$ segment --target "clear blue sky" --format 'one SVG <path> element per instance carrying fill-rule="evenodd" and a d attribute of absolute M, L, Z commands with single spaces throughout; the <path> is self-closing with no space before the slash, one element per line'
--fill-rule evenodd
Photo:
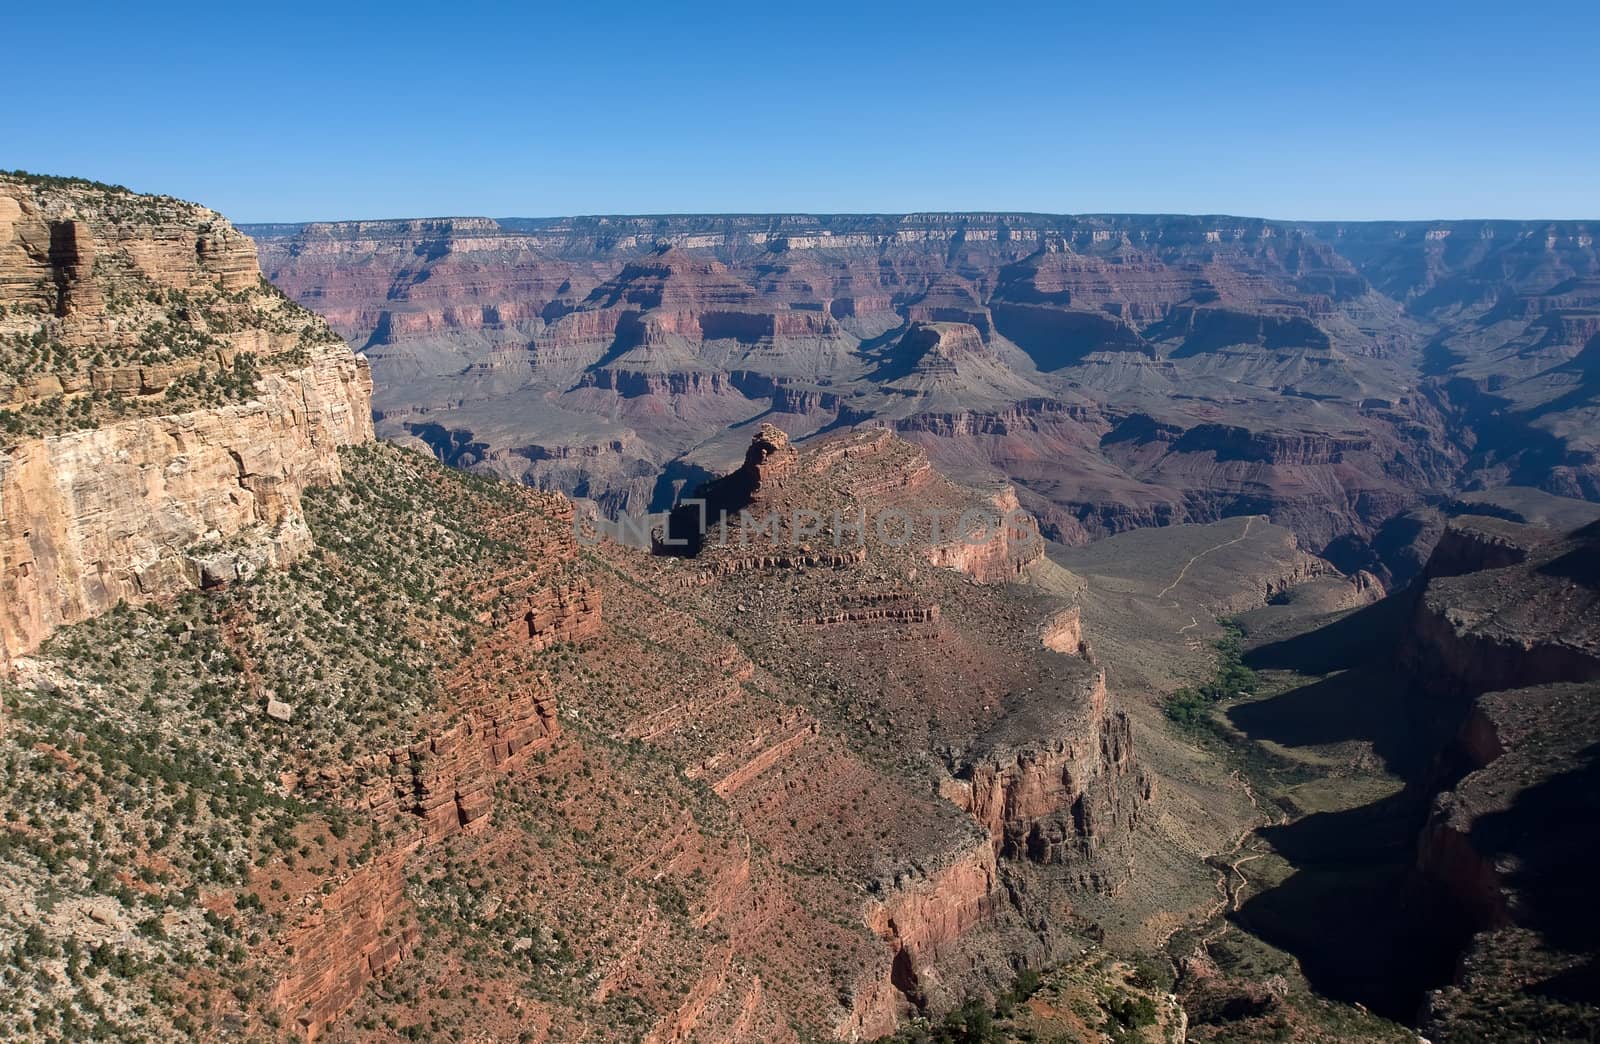
<path fill-rule="evenodd" d="M 202 201 L 241 221 L 469 214 L 532 216 L 589 213 L 974 209 L 1233 213 L 1287 218 L 1600 217 L 1600 3 L 1479 2 L 1065 3 L 1051 5 L 831 2 L 479 4 L 461 1 L 372 5 L 251 2 L 74 4 L 0 3 L 7 101 L 0 109 L 0 166 L 85 176 Z"/>

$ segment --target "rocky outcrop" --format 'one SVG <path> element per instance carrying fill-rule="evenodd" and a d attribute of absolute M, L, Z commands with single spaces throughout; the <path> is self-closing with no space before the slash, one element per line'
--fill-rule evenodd
<path fill-rule="evenodd" d="M 1448 521 L 1426 563 L 1424 575 L 1428 579 L 1440 579 L 1511 566 L 1525 562 L 1533 549 L 1550 541 L 1556 535 L 1546 530 L 1479 515 L 1471 515 Z"/>
<path fill-rule="evenodd" d="M 1218 461 L 1252 461 L 1276 465 L 1330 465 L 1342 463 L 1346 454 L 1371 450 L 1371 440 L 1359 437 L 1339 437 L 1318 433 L 1300 433 L 1255 431 L 1232 425 L 1211 424 L 1197 426 L 1186 431 L 1173 445 L 1174 452 L 1204 452 L 1213 454 Z"/>
<path fill-rule="evenodd" d="M 422 843 L 434 843 L 460 831 L 484 828 L 493 805 L 491 769 L 507 770 L 531 752 L 546 748 L 559 733 L 555 697 L 545 690 L 499 697 L 467 709 L 466 720 L 407 746 L 367 757 L 349 766 L 323 766 L 302 775 L 295 785 L 299 791 L 369 813 L 379 826 L 396 828 Z"/>
<path fill-rule="evenodd" d="M 1040 560 L 1044 554 L 1044 541 L 1032 516 L 1022 511 L 1014 490 L 1008 487 L 990 499 L 988 511 L 968 531 L 962 532 L 961 519 L 946 519 L 948 526 L 955 531 L 953 539 L 931 543 L 926 553 L 932 565 L 965 573 L 981 583 L 999 583 L 1013 581 L 1033 562 Z"/>
<path fill-rule="evenodd" d="M 357 998 L 368 982 L 391 971 L 415 946 L 420 935 L 415 921 L 404 918 L 409 908 L 404 896 L 404 870 L 410 851 L 403 849 L 390 852 L 355 870 L 327 894 L 318 898 L 313 909 L 286 933 L 281 958 L 283 970 L 271 994 L 271 1004 L 288 1015 L 305 1040 L 314 1042 Z"/>
<path fill-rule="evenodd" d="M 260 276 L 255 243 L 211 210 L 168 197 L 136 195 L 125 190 L 72 179 L 42 179 L 8 176 L 0 178 L 0 298 L 10 306 L 36 306 L 60 316 L 93 316 L 105 307 L 105 290 L 96 271 L 97 258 L 124 256 L 137 274 L 153 284 L 181 290 L 214 286 L 229 292 L 256 286 Z"/>
<path fill-rule="evenodd" d="M 1428 995 L 1422 1031 L 1443 1039 L 1515 1036 L 1533 1022 L 1548 1037 L 1582 1036 L 1593 1015 L 1586 995 L 1567 986 L 1593 958 L 1594 919 L 1585 917 L 1589 883 L 1582 870 L 1597 858 L 1592 832 L 1572 828 L 1596 815 L 1593 742 L 1600 719 L 1600 523 L 1566 533 L 1477 515 L 1452 520 L 1429 562 L 1410 631 L 1401 645 L 1402 658 L 1425 695 L 1427 716 L 1448 720 L 1453 709 L 1460 724 L 1439 765 L 1442 783 L 1416 844 L 1416 876 L 1435 936 L 1458 961 L 1457 981 Z"/>
<path fill-rule="evenodd" d="M 564 585 L 542 588 L 532 593 L 509 614 L 514 618 L 513 627 L 519 631 L 526 629 L 525 636 L 534 649 L 543 649 L 557 643 L 581 641 L 599 635 L 602 618 L 601 593 L 585 580 L 574 580 Z"/>
<path fill-rule="evenodd" d="M 626 399 L 649 395 L 662 396 L 683 396 L 733 394 L 734 389 L 726 374 L 718 373 L 685 372 L 650 373 L 613 367 L 596 367 L 586 372 L 582 380 L 582 385 L 613 391 Z"/>
<path fill-rule="evenodd" d="M 295 951 L 279 975 L 272 1003 L 296 1019 L 307 1039 L 314 1039 L 355 1001 L 365 983 L 391 969 L 415 943 L 416 928 L 397 919 L 406 906 L 400 896 L 405 869 L 412 855 L 457 834 L 486 832 L 492 825 L 496 775 L 517 769 L 531 754 L 549 749 L 560 733 L 555 694 L 543 678 L 526 676 L 526 656 L 559 641 L 577 641 L 597 635 L 601 621 L 599 594 L 586 584 L 575 582 L 524 598 L 528 613 L 548 625 L 543 630 L 504 626 L 459 667 L 449 686 L 457 712 L 455 721 L 406 746 L 370 755 L 350 765 L 311 768 L 294 782 L 297 792 L 360 812 L 366 822 L 396 839 L 380 858 L 340 884 L 310 919 L 289 936 Z M 317 949 L 302 955 L 300 939 Z"/>
<path fill-rule="evenodd" d="M 722 531 L 725 520 L 738 519 L 743 512 L 761 518 L 761 505 L 781 495 L 786 482 L 798 465 L 798 453 L 783 430 L 769 423 L 762 425 L 748 447 L 743 463 L 736 471 L 697 487 L 693 499 L 699 503 L 682 504 L 672 511 L 654 545 L 655 553 L 694 558 L 712 535 L 713 530 Z"/>
<path fill-rule="evenodd" d="M 235 579 L 300 556 L 310 543 L 299 500 L 306 487 L 339 481 L 338 448 L 373 438 L 369 368 L 312 316 L 261 287 L 252 243 L 211 211 L 174 200 L 79 184 L 0 179 L 0 333 L 32 330 L 71 348 L 54 354 L 54 367 L 10 388 L 25 425 L 49 423 L 48 402 L 69 401 L 82 429 L 15 439 L 0 456 L 0 665 L 34 649 L 58 627 L 95 616 L 122 601 L 134 603 Z M 201 376 L 231 371 L 239 401 L 195 404 Z M 139 365 L 132 356 L 161 359 Z"/>
<path fill-rule="evenodd" d="M 862 992 L 880 1009 L 886 998 L 894 997 L 898 1009 L 908 1001 L 921 1006 L 933 1000 L 945 1006 L 955 999 L 940 977 L 939 964 L 991 913 L 998 900 L 995 894 L 999 877 L 993 849 L 979 845 L 953 854 L 945 865 L 907 868 L 889 880 L 873 882 L 872 888 L 879 896 L 869 903 L 865 916 L 868 927 L 887 944 L 892 956 L 888 983 L 896 993 L 881 989 Z M 855 1018 L 865 1036 L 891 1032 L 900 1014 L 897 1010 L 857 1012 Z"/>
<path fill-rule="evenodd" d="M 1460 955 L 1456 981 L 1427 995 L 1422 1031 L 1438 1039 L 1465 1039 L 1474 1032 L 1507 1039 L 1533 1015 L 1551 1038 L 1580 1038 L 1593 1013 L 1583 989 L 1566 987 L 1592 958 L 1593 920 L 1584 901 L 1591 887 L 1585 871 L 1597 854 L 1592 832 L 1572 827 L 1595 814 L 1592 749 L 1595 723 L 1600 716 L 1600 682 L 1510 689 L 1481 696 L 1474 703 L 1455 746 L 1467 775 L 1437 796 L 1416 847 L 1416 868 L 1437 934 Z"/>
<path fill-rule="evenodd" d="M 835 569 L 858 564 L 866 559 L 865 548 L 850 548 L 838 550 L 798 550 L 791 552 L 749 553 L 736 553 L 720 555 L 703 565 L 698 578 L 703 582 L 749 572 L 771 572 L 788 569 L 828 568 Z"/>
<path fill-rule="evenodd" d="M 58 627 L 92 617 L 124 600 L 134 604 L 294 560 L 311 542 L 298 501 L 305 487 L 339 481 L 338 448 L 372 437 L 366 410 L 370 385 L 365 368 L 341 346 L 325 346 L 304 369 L 263 377 L 256 400 L 235 406 L 115 424 L 83 432 L 25 442 L 0 457 L 0 661 L 31 651 Z"/>
<path fill-rule="evenodd" d="M 922 607 L 883 607 L 841 610 L 812 617 L 810 622 L 819 626 L 881 622 L 903 624 L 936 623 L 940 617 L 937 605 Z"/>
<path fill-rule="evenodd" d="M 1449 594 L 1431 585 L 1421 599 L 1413 625 L 1402 646 L 1402 660 L 1421 686 L 1442 695 L 1458 695 L 1533 684 L 1600 679 L 1600 659 L 1589 641 L 1543 628 L 1529 634 L 1505 619 L 1524 615 L 1514 609 L 1505 613 L 1456 603 Z M 1479 583 L 1494 581 L 1479 573 L 1470 578 Z"/>
<path fill-rule="evenodd" d="M 1041 644 L 1052 651 L 1078 657 L 1090 663 L 1094 663 L 1093 654 L 1083 633 L 1081 610 L 1076 605 L 1053 612 L 1040 627 Z"/>
<path fill-rule="evenodd" d="M 712 756 L 697 755 L 690 771 L 733 806 L 752 809 L 787 857 L 825 881 L 842 861 L 852 865 L 850 889 L 866 874 L 872 898 L 862 917 L 883 948 L 838 973 L 836 1037 L 865 1040 L 891 1032 L 908 1012 L 941 1013 L 981 990 L 1005 988 L 1019 963 L 1041 967 L 1057 957 L 1068 930 L 1049 920 L 1087 891 L 1113 892 L 1126 882 L 1133 829 L 1151 788 L 1132 756 L 1130 719 L 1110 708 L 1102 674 L 1088 663 L 1076 612 L 1040 613 L 1011 582 L 1035 560 L 1043 541 L 1011 491 L 977 491 L 944 478 L 921 448 L 882 428 L 846 432 L 797 449 L 780 431 L 766 426 L 754 437 L 741 467 L 699 490 L 713 511 L 736 506 L 747 516 L 699 550 L 692 567 L 664 568 L 666 575 L 689 574 L 756 664 L 747 681 L 698 696 L 674 696 L 670 716 L 684 735 L 718 737 Z M 865 772 L 837 753 L 839 743 L 882 750 L 926 750 L 927 781 L 893 773 Z M 803 679 L 795 709 L 743 719 L 767 680 L 796 673 Z M 982 520 L 978 539 L 961 540 L 964 515 Z M 667 727 L 653 719 L 628 727 L 655 738 Z M 797 520 L 808 512 L 823 527 L 801 536 Z M 763 517 L 781 519 L 776 537 L 760 532 Z M 892 807 L 917 801 L 918 811 L 897 816 Z M 964 347 L 986 352 L 973 332 Z"/>
<path fill-rule="evenodd" d="M 1441 907 L 1466 918 L 1474 931 L 1510 924 L 1509 912 L 1492 855 L 1475 847 L 1471 838 L 1475 811 L 1468 794 L 1469 788 L 1446 790 L 1436 796 L 1427 822 L 1419 835 L 1416 848 L 1416 869 L 1439 893 L 1431 898 Z M 1482 771 L 1505 753 L 1499 724 L 1492 713 L 1490 701 L 1480 701 L 1471 709 L 1456 741 L 1456 748 L 1463 757 L 1469 774 Z"/>
<path fill-rule="evenodd" d="M 980 746 L 960 757 L 940 792 L 968 813 L 988 832 L 998 856 L 1073 866 L 1078 873 L 1080 886 L 1106 892 L 1121 884 L 1132 870 L 1123 847 L 1131 837 L 1142 805 L 1153 796 L 1152 782 L 1133 762 L 1130 719 L 1109 706 L 1103 671 L 1094 671 L 1083 679 L 1086 701 L 1067 703 L 1075 712 L 1065 716 L 1047 707 L 1034 707 L 1006 721 L 982 740 Z"/>

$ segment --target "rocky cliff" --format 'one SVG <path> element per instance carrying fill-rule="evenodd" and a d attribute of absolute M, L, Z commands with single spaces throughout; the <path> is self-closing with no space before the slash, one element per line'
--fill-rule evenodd
<path fill-rule="evenodd" d="M 1152 786 L 1133 758 L 1130 722 L 1114 705 L 1100 672 L 1087 662 L 1074 609 L 1025 607 L 1015 586 L 1043 551 L 1034 525 L 1007 495 L 985 496 L 941 477 L 921 449 L 880 428 L 839 435 L 797 449 L 784 431 L 768 424 L 755 433 L 740 469 L 697 489 L 697 499 L 676 510 L 658 536 L 657 549 L 698 600 L 720 608 L 762 672 L 787 674 L 826 664 L 801 713 L 765 724 L 732 772 L 718 761 L 715 790 L 752 801 L 763 784 L 783 789 L 760 800 L 764 815 L 790 816 L 789 827 L 824 833 L 855 821 L 855 803 L 837 802 L 835 780 L 800 774 L 827 749 L 829 726 L 840 728 L 855 750 L 889 752 L 909 742 L 932 755 L 919 771 L 956 817 L 910 846 L 859 851 L 875 869 L 865 922 L 884 946 L 882 966 L 850 985 L 852 1004 L 834 1031 L 848 1037 L 882 1034 L 907 1012 L 948 1009 L 978 985 L 1005 982 L 1004 952 L 1047 961 L 1062 953 L 1067 925 L 1042 911 L 1072 907 L 1072 896 L 1122 887 L 1130 872 L 1131 839 Z M 832 864 L 844 854 L 786 837 L 782 844 L 815 866 Z M 904 800 L 882 782 L 875 784 L 873 806 Z M 854 770 L 823 761 L 853 791 Z M 880 820 L 879 836 L 892 838 L 903 829 Z M 1040 875 L 1025 888 L 1012 886 L 1019 872 Z M 701 534 L 701 500 L 712 523 Z M 974 522 L 968 534 L 957 523 L 965 514 Z M 826 802 L 795 812 L 799 800 Z"/>
<path fill-rule="evenodd" d="M 6 177 L 0 181 L 0 339 L 8 355 L 0 398 L 7 435 L 0 463 L 0 663 L 32 650 L 57 627 L 92 617 L 115 605 L 231 581 L 304 554 L 310 542 L 299 499 L 307 487 L 339 480 L 338 448 L 372 438 L 369 370 L 315 317 L 284 300 L 260 279 L 251 242 L 215 213 L 190 204 L 79 184 Z"/>
<path fill-rule="evenodd" d="M 1417 597 L 1416 621 L 1401 650 L 1436 715 L 1467 700 L 1457 734 L 1441 765 L 1447 786 L 1438 793 L 1417 844 L 1416 866 L 1439 933 L 1461 953 L 1457 982 L 1429 994 L 1424 1031 L 1437 1040 L 1471 1039 L 1491 1026 L 1494 1035 L 1582 1036 L 1593 1023 L 1597 994 L 1585 969 L 1594 961 L 1593 927 L 1577 868 L 1592 862 L 1594 845 L 1588 832 L 1571 828 L 1600 810 L 1593 783 L 1595 728 L 1600 721 L 1600 532 L 1594 523 L 1570 533 L 1492 518 L 1466 516 L 1453 521 L 1426 568 L 1426 585 Z"/>
<path fill-rule="evenodd" d="M 1600 680 L 1600 597 L 1597 593 L 1593 525 L 1570 537 L 1491 519 L 1453 524 L 1426 571 L 1430 578 L 1419 597 L 1415 618 L 1402 646 L 1402 659 L 1424 687 L 1442 694 L 1468 695 L 1525 685 Z M 1476 561 L 1487 568 L 1460 573 Z"/>
<path fill-rule="evenodd" d="M 1153 784 L 1133 760 L 1131 723 L 1125 713 L 1111 709 L 1103 672 L 1086 679 L 1087 700 L 1075 708 L 1082 717 L 1049 721 L 1053 707 L 1032 707 L 1024 714 L 1008 718 L 984 736 L 973 750 L 961 753 L 943 792 L 988 831 L 998 855 L 1079 867 L 1083 887 L 1108 892 L 1122 885 L 1133 870 L 1130 845 L 1142 805 L 1152 798 Z"/>
<path fill-rule="evenodd" d="M 122 1035 L 348 1038 L 391 1023 L 414 1034 L 730 1041 L 879 1036 L 909 1017 L 1010 988 L 1018 965 L 1042 967 L 1077 951 L 1074 899 L 1127 878 L 1126 844 L 1147 791 L 1114 702 L 1070 641 L 1066 606 L 1010 582 L 1031 575 L 1031 531 L 976 542 L 972 557 L 952 552 L 964 511 L 998 515 L 1004 496 L 951 483 L 918 448 L 883 430 L 849 432 L 800 448 L 775 426 L 755 432 L 740 468 L 721 484 L 764 532 L 708 544 L 692 555 L 658 555 L 608 542 L 579 547 L 572 505 L 559 496 L 475 477 L 398 448 L 362 443 L 334 451 L 340 483 L 310 482 L 299 496 L 307 548 L 287 569 L 224 570 L 240 540 L 185 551 L 202 566 L 201 585 L 58 626 L 0 685 L 11 717 L 0 734 L 0 789 L 20 814 L 1 843 L 0 938 L 32 939 L 1 1020 L 11 1029 L 68 997 L 67 1027 L 96 1006 Z M 948 792 L 960 772 L 944 755 L 1026 727 L 996 787 L 1027 794 L 1000 833 Z M 903 542 L 874 524 L 888 510 L 917 523 Z M 1003 839 L 1031 833 L 1049 843 L 1033 856 Z M 855 533 L 810 527 L 836 508 Z M 56 807 L 48 836 L 28 825 Z M 166 424 L 159 413 L 111 424 Z M 1038 754 L 1043 775 L 1015 768 Z"/>

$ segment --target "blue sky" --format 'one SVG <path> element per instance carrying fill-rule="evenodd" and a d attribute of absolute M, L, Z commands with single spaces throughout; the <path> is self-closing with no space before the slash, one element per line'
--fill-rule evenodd
<path fill-rule="evenodd" d="M 0 40 L 9 56 L 8 103 L 0 108 L 0 167 L 80 175 L 199 200 L 240 221 L 472 214 L 531 216 L 584 213 L 998 209 L 1058 212 L 1202 212 L 1291 218 L 1600 217 L 1600 3 L 1064 3 L 1052 5 L 832 2 L 524 4 L 327 3 L 145 4 L 0 4 Z"/>

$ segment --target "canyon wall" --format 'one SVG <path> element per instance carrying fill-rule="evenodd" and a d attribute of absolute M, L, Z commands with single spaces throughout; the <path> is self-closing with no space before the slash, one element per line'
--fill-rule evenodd
<path fill-rule="evenodd" d="M 1094 671 L 1083 680 L 1083 700 L 1062 707 L 1030 707 L 981 738 L 975 750 L 962 755 L 941 792 L 988 832 L 997 855 L 1074 868 L 1080 887 L 1108 892 L 1123 883 L 1133 870 L 1128 844 L 1138 823 L 1141 807 L 1153 797 L 1153 782 L 1133 759 L 1131 723 L 1125 712 L 1113 709 L 1105 687 L 1104 671 Z"/>
<path fill-rule="evenodd" d="M 284 969 L 269 998 L 274 1007 L 289 1014 L 304 1041 L 315 1041 L 353 1004 L 369 981 L 393 970 L 415 947 L 420 936 L 415 924 L 401 922 L 407 908 L 404 892 L 406 863 L 412 849 L 399 847 L 351 872 L 319 901 L 315 909 L 289 931 L 280 956 Z"/>
<path fill-rule="evenodd" d="M 736 467 L 745 424 L 772 419 L 801 441 L 824 429 L 882 425 L 920 443 L 948 474 L 1011 482 L 1048 537 L 1074 544 L 1131 528 L 1263 513 L 1348 572 L 1393 576 L 1378 537 L 1388 521 L 1455 488 L 1519 483 L 1573 496 L 1594 496 L 1600 449 L 1592 434 L 1600 260 L 1587 222 L 1312 224 L 1212 217 L 958 213 L 906 215 L 761 215 L 358 222 L 262 228 L 261 252 L 268 275 L 299 300 L 329 310 L 341 332 L 371 353 L 380 376 L 380 436 L 399 439 L 427 428 L 433 445 L 480 444 L 466 465 L 592 500 L 606 514 L 670 509 L 676 480 Z M 578 467 L 562 455 L 581 446 L 586 457 Z"/>
<path fill-rule="evenodd" d="M 1113 705 L 1101 672 L 1090 663 L 1077 608 L 1035 603 L 1019 585 L 1044 549 L 1035 524 L 1009 490 L 963 488 L 938 472 L 922 447 L 876 425 L 798 445 L 779 426 L 764 423 L 749 441 L 742 465 L 695 490 L 711 520 L 727 512 L 729 529 L 695 543 L 702 509 L 686 502 L 670 514 L 655 550 L 690 595 L 739 636 L 756 664 L 749 682 L 772 675 L 805 678 L 802 708 L 739 727 L 753 736 L 706 773 L 715 792 L 733 802 L 760 801 L 777 823 L 775 843 L 812 866 L 861 859 L 872 869 L 863 923 L 881 944 L 881 957 L 846 979 L 847 1010 L 832 1025 L 835 1036 L 862 1040 L 890 1032 L 909 1013 L 947 1011 L 975 992 L 1007 988 L 1019 961 L 1040 967 L 1064 954 L 1071 928 L 1058 914 L 1086 892 L 1113 892 L 1131 874 L 1131 840 L 1153 785 L 1133 757 L 1130 719 Z M 835 731 L 854 751 L 907 742 L 928 751 L 929 780 L 902 772 L 866 780 L 848 763 L 820 762 Z M 893 814 L 907 787 L 937 792 L 937 808 Z M 728 728 L 717 715 L 750 698 L 723 696 L 717 713 L 693 719 L 695 731 L 714 735 Z M 983 521 L 976 538 L 963 541 L 958 521 L 965 516 Z M 880 849 L 904 830 L 915 840 Z M 853 696 L 843 705 L 827 694 L 847 689 Z M 849 840 L 841 849 L 828 842 L 842 831 Z"/>
<path fill-rule="evenodd" d="M 261 281 L 252 242 L 215 213 L 188 203 L 90 186 L 3 178 L 0 185 L 0 344 L 5 364 L 0 396 L 10 434 L 0 455 L 0 665 L 34 649 L 58 627 L 92 617 L 123 601 L 131 603 L 232 580 L 301 555 L 311 540 L 298 502 L 305 487 L 339 481 L 339 448 L 372 438 L 370 369 L 315 317 L 284 300 Z"/>
<path fill-rule="evenodd" d="M 890 883 L 878 885 L 885 897 L 869 902 L 864 922 L 888 947 L 892 956 L 889 983 L 894 990 L 867 994 L 876 1010 L 858 1011 L 854 1021 L 864 1037 L 892 1033 L 907 998 L 944 1007 L 960 999 L 960 983 L 941 983 L 941 962 L 959 952 L 964 939 L 991 917 L 1001 898 L 998 894 L 999 872 L 993 851 L 982 845 L 950 854 L 942 866 L 903 873 Z"/>
<path fill-rule="evenodd" d="M 338 448 L 372 437 L 367 406 L 371 382 L 364 367 L 341 345 L 320 346 L 309 366 L 263 377 L 254 402 L 138 420 L 20 443 L 0 457 L 0 662 L 31 651 L 58 627 L 92 617 L 123 601 L 131 603 L 244 577 L 261 568 L 293 561 L 311 545 L 298 499 L 306 486 L 339 481 Z"/>
<path fill-rule="evenodd" d="M 1591 832 L 1572 828 L 1595 812 L 1593 742 L 1600 711 L 1600 530 L 1594 522 L 1571 533 L 1476 515 L 1452 520 L 1429 561 L 1401 653 L 1422 695 L 1424 716 L 1460 723 L 1436 769 L 1441 785 L 1417 841 L 1415 864 L 1421 897 L 1432 916 L 1431 930 L 1459 956 L 1457 981 L 1428 994 L 1422 1031 L 1447 1040 L 1490 1029 L 1495 1036 L 1535 1021 L 1550 1035 L 1574 1035 L 1590 1016 L 1582 994 L 1564 985 L 1592 955 L 1593 919 L 1579 924 L 1588 887 L 1577 868 L 1591 865 L 1596 854 Z"/>

